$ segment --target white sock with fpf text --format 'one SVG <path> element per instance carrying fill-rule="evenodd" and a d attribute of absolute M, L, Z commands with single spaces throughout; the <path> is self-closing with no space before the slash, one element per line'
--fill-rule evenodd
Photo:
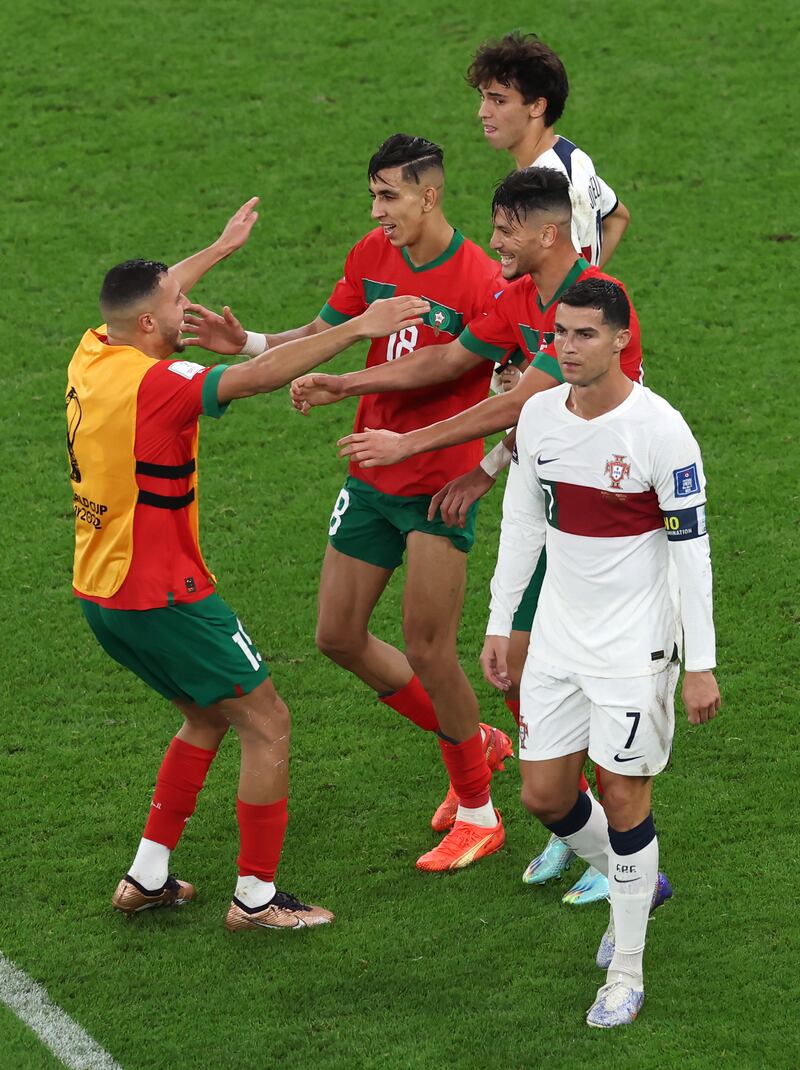
<path fill-rule="evenodd" d="M 615 938 L 615 951 L 607 976 L 607 983 L 621 982 L 639 990 L 643 989 L 643 954 L 653 894 L 658 877 L 659 847 L 651 815 L 635 829 L 621 833 L 610 830 L 611 848 L 609 855 L 609 888 Z"/>

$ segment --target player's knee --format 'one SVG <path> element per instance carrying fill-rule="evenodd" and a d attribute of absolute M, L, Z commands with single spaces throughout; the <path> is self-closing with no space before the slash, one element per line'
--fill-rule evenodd
<path fill-rule="evenodd" d="M 618 831 L 625 831 L 636 826 L 649 811 L 649 797 L 645 786 L 639 778 L 628 778 L 603 776 L 603 804 L 609 824 Z"/>
<path fill-rule="evenodd" d="M 405 642 L 405 653 L 408 661 L 415 673 L 423 683 L 428 679 L 433 679 L 441 675 L 449 675 L 457 661 L 455 647 L 433 638 L 407 635 Z"/>
<path fill-rule="evenodd" d="M 280 697 L 276 698 L 269 709 L 264 711 L 256 725 L 256 729 L 262 741 L 270 745 L 281 744 L 288 747 L 290 741 L 291 727 L 291 720 L 289 709 Z"/>
<path fill-rule="evenodd" d="M 241 707 L 234 722 L 235 729 L 241 740 L 260 745 L 265 744 L 272 745 L 279 742 L 288 744 L 291 731 L 291 716 L 287 706 L 276 692 L 273 696 L 248 703 L 248 697 L 244 696 L 240 701 Z"/>
<path fill-rule="evenodd" d="M 522 783 L 521 794 L 522 805 L 542 823 L 548 825 L 563 818 L 569 811 L 575 803 L 574 797 L 568 797 L 550 789 L 544 784 L 533 781 L 528 781 Z"/>
<path fill-rule="evenodd" d="M 363 639 L 351 634 L 346 631 L 332 628 L 321 623 L 316 630 L 315 642 L 318 649 L 324 656 L 343 667 L 348 668 L 357 660 L 363 647 Z"/>
<path fill-rule="evenodd" d="M 547 809 L 547 800 L 539 785 L 534 782 L 524 782 L 522 783 L 520 796 L 523 807 L 536 817 L 540 817 Z"/>

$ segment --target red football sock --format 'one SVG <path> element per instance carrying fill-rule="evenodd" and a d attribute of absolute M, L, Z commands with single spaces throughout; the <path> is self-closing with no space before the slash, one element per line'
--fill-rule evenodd
<path fill-rule="evenodd" d="M 287 797 L 272 804 L 260 805 L 246 803 L 237 798 L 237 817 L 240 835 L 240 851 L 238 859 L 238 876 L 254 876 L 265 882 L 272 882 L 279 864 L 288 818 Z"/>
<path fill-rule="evenodd" d="M 602 802 L 604 795 L 604 791 L 601 779 L 601 771 L 599 766 L 595 766 L 595 778 L 599 802 Z"/>
<path fill-rule="evenodd" d="M 382 695 L 377 695 L 379 700 L 400 714 L 425 731 L 436 732 L 439 728 L 437 716 L 431 700 L 418 677 L 414 675 L 407 685 L 397 691 Z"/>
<path fill-rule="evenodd" d="M 171 850 L 175 848 L 187 822 L 195 810 L 197 797 L 216 752 L 191 745 L 176 737 L 170 743 L 159 770 L 150 811 L 143 834 L 144 838 L 162 844 Z"/>
<path fill-rule="evenodd" d="M 580 775 L 579 786 L 579 790 L 584 793 L 589 791 L 589 784 L 583 772 L 582 771 Z"/>
<path fill-rule="evenodd" d="M 486 804 L 490 797 L 489 786 L 491 779 L 491 772 L 487 763 L 480 729 L 465 742 L 454 744 L 439 738 L 439 743 L 443 760 L 447 768 L 451 782 L 462 805 L 466 808 L 475 809 Z"/>
<path fill-rule="evenodd" d="M 519 728 L 520 722 L 520 699 L 515 699 L 505 698 L 504 700 L 507 707 L 512 714 L 517 725 Z"/>

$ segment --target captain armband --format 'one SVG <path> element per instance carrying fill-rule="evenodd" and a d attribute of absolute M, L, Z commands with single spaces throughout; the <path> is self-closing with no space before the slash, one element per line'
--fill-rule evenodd
<path fill-rule="evenodd" d="M 683 541 L 707 535 L 705 504 L 688 509 L 672 510 L 662 513 L 665 530 L 669 541 Z"/>
<path fill-rule="evenodd" d="M 260 355 L 268 349 L 267 337 L 264 333 L 246 331 L 246 341 L 240 350 L 240 354 L 252 358 Z"/>

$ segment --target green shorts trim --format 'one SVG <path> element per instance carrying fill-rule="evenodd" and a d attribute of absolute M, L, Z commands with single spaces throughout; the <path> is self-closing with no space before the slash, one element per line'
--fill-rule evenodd
<path fill-rule="evenodd" d="M 237 697 L 248 693 L 269 676 L 269 670 L 236 615 L 218 595 L 212 594 L 199 601 L 146 610 L 118 610 L 105 607 L 84 599 L 78 599 L 84 616 L 100 644 L 112 658 L 133 672 L 152 688 L 169 700 L 180 699 L 205 707 L 225 698 Z"/>
<path fill-rule="evenodd" d="M 530 632 L 535 614 L 546 569 L 546 552 L 543 548 L 532 577 L 515 614 L 512 623 L 512 631 Z"/>
<path fill-rule="evenodd" d="M 423 495 L 407 497 L 386 494 L 361 481 L 348 476 L 335 504 L 329 526 L 329 542 L 338 552 L 384 569 L 394 570 L 402 563 L 408 534 L 414 531 L 445 537 L 460 551 L 468 553 L 474 544 L 478 501 L 469 508 L 465 528 L 447 527 L 438 515 L 434 521 L 428 521 L 427 514 L 432 496 Z"/>

